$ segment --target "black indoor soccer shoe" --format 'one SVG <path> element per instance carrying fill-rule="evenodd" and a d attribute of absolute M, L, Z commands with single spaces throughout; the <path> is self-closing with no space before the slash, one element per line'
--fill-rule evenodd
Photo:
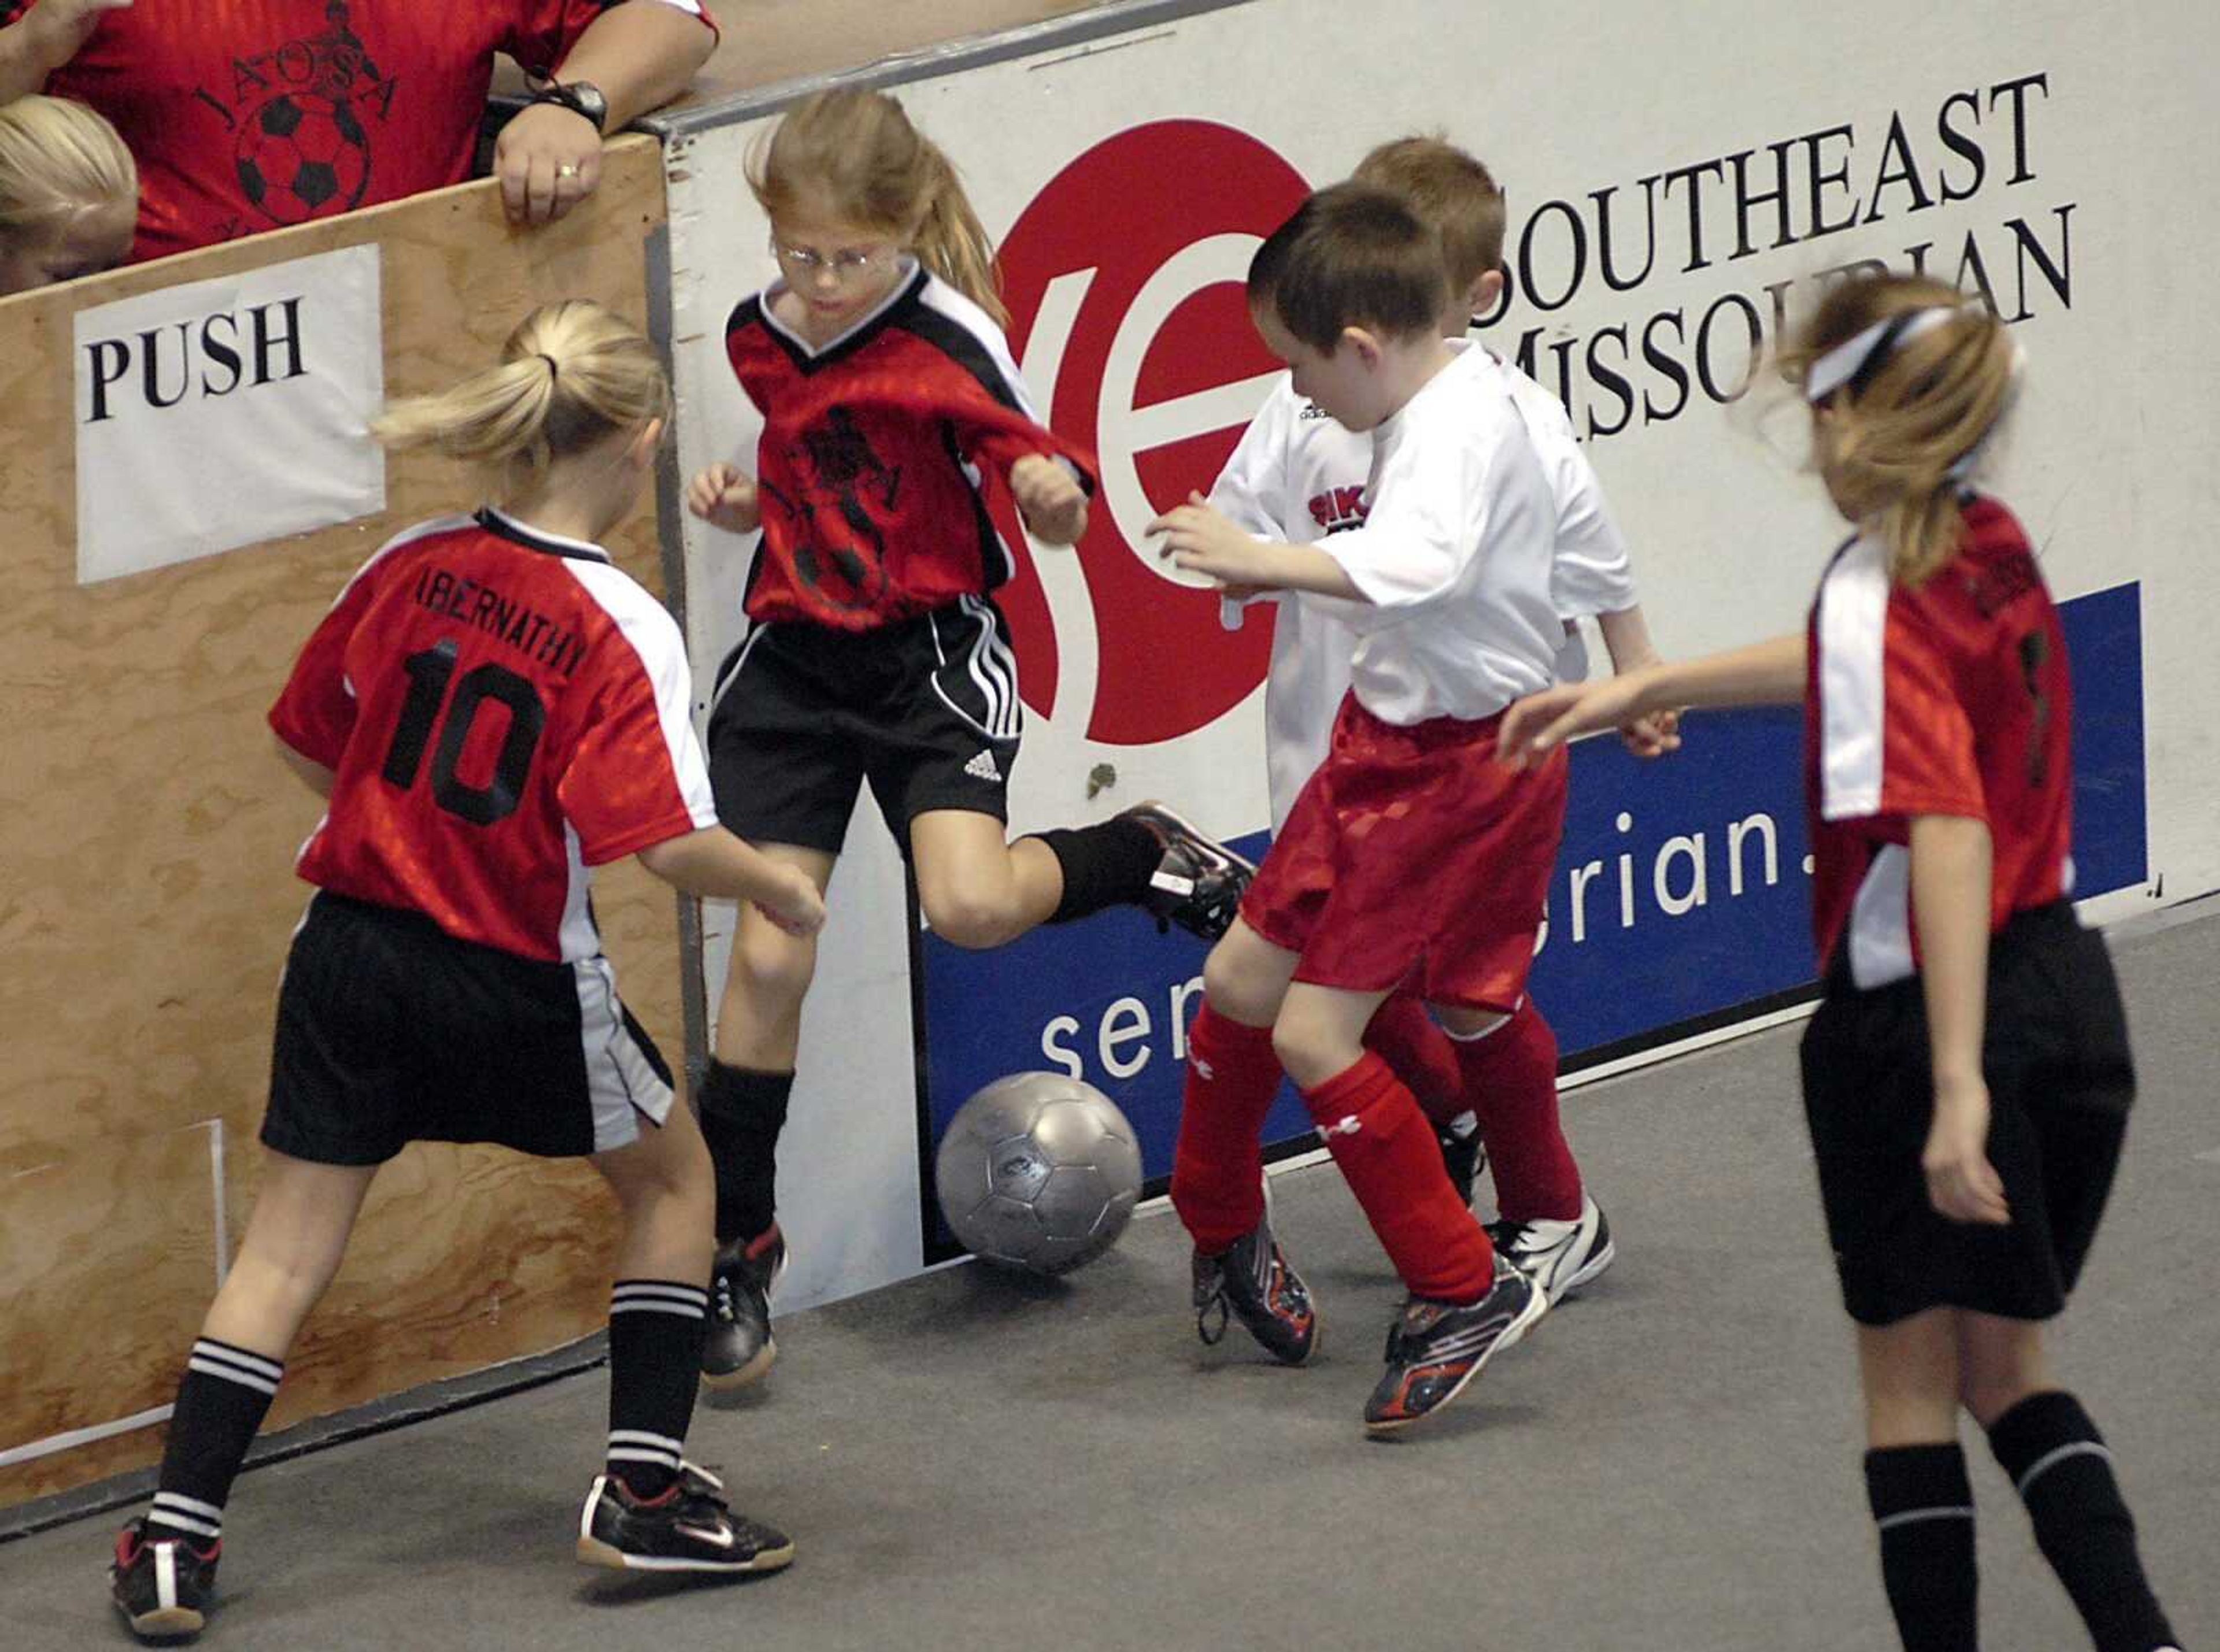
<path fill-rule="evenodd" d="M 783 1233 L 774 1225 L 769 1243 L 750 1256 L 750 1243 L 736 1239 L 717 1249 L 713 1267 L 709 1320 L 703 1345 L 702 1379 L 706 1386 L 723 1392 L 746 1387 L 766 1375 L 777 1357 L 770 1324 L 770 1297 L 787 1265 L 789 1252 Z"/>
<path fill-rule="evenodd" d="M 722 1481 L 692 1464 L 685 1464 L 680 1479 L 657 1499 L 637 1499 L 620 1478 L 606 1474 L 595 1479 L 582 1512 L 575 1554 L 581 1563 L 618 1569 L 720 1574 L 749 1574 L 778 1570 L 791 1563 L 795 1552 L 792 1540 L 776 1529 L 733 1513 L 725 1501 Z"/>
<path fill-rule="evenodd" d="M 1267 1218 L 1225 1251 L 1210 1256 L 1196 1251 L 1193 1259 L 1193 1296 L 1198 1333 L 1204 1343 L 1213 1346 L 1222 1338 L 1229 1316 L 1238 1319 L 1275 1359 L 1290 1365 L 1303 1365 L 1315 1350 L 1319 1324 L 1307 1289 L 1274 1240 Z"/>
<path fill-rule="evenodd" d="M 220 1539 L 203 1549 L 183 1538 L 148 1538 L 144 1518 L 122 1530 L 109 1570 L 111 1599 L 138 1637 L 152 1642 L 178 1642 L 196 1636 L 204 1625 L 204 1610 L 213 1589 L 221 1549 Z"/>
<path fill-rule="evenodd" d="M 1174 923 L 1206 941 L 1216 941 L 1226 932 L 1237 914 L 1240 900 L 1256 873 L 1255 865 L 1207 836 L 1179 815 L 1158 802 L 1147 801 L 1121 812 L 1120 817 L 1141 824 L 1157 838 L 1163 852 L 1143 904 L 1162 927 Z"/>
<path fill-rule="evenodd" d="M 1481 1300 L 1466 1306 L 1411 1296 L 1388 1335 L 1386 1372 L 1365 1406 L 1364 1422 L 1368 1432 L 1378 1436 L 1394 1432 L 1436 1412 L 1462 1392 L 1494 1355 L 1517 1343 L 1549 1307 L 1549 1297 L 1537 1283 L 1499 1256 L 1491 1289 Z"/>
<path fill-rule="evenodd" d="M 1449 1125 L 1437 1127 L 1437 1136 L 1445 1169 L 1462 1203 L 1471 1208 L 1479 1179 L 1487 1163 L 1487 1154 L 1472 1113 L 1467 1113 Z"/>

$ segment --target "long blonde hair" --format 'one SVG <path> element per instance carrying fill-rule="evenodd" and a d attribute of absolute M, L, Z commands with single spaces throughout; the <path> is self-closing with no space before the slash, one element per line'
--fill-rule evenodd
<path fill-rule="evenodd" d="M 1957 551 L 1963 526 L 1960 506 L 1962 466 L 1996 429 L 2012 396 L 2017 352 L 2003 325 L 1987 308 L 1968 303 L 1954 288 L 1925 277 L 1884 273 L 1846 280 L 1830 292 L 1778 363 L 1783 378 L 1801 390 L 1818 358 L 1879 323 L 1928 309 L 1949 312 L 1935 325 L 1904 335 L 1894 349 L 1821 401 L 1827 417 L 1815 418 L 1813 458 L 1844 513 L 1881 538 L 1888 548 L 1892 577 L 1914 586 L 1937 571 Z"/>
<path fill-rule="evenodd" d="M 138 188 L 135 165 L 125 144 L 107 120 L 81 103 L 33 93 L 0 106 L 0 237 L 57 226 L 83 213 L 115 203 L 135 203 Z"/>
<path fill-rule="evenodd" d="M 664 368 L 652 344 L 633 327 L 593 300 L 568 300 L 534 309 L 508 335 L 499 364 L 473 374 L 446 390 L 393 403 L 370 427 L 375 439 L 396 452 L 426 446 L 495 472 L 511 488 L 543 479 L 551 467 L 598 444 L 614 433 L 635 433 L 670 413 L 670 394 Z"/>
<path fill-rule="evenodd" d="M 838 219 L 899 239 L 912 249 L 926 269 L 980 305 L 1001 326 L 1007 326 L 994 249 L 952 165 L 939 147 L 918 132 L 896 99 L 881 91 L 836 87 L 814 93 L 787 112 L 767 139 L 758 139 L 747 159 L 749 187 L 766 215 L 776 218 L 808 205 L 818 206 Z"/>

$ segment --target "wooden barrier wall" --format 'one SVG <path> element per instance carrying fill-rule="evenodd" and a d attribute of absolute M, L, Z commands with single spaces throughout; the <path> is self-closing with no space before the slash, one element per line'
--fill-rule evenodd
<path fill-rule="evenodd" d="M 274 993 L 287 941 L 307 895 L 290 863 L 320 810 L 275 756 L 264 718 L 300 643 L 350 572 L 400 526 L 474 503 L 472 479 L 429 456 L 393 461 L 385 515 L 85 588 L 76 583 L 72 316 L 83 308 L 348 246 L 380 245 L 387 393 L 429 390 L 488 361 L 514 320 L 539 301 L 590 296 L 646 324 L 645 240 L 664 219 L 660 153 L 652 139 L 613 144 L 598 194 L 559 224 L 531 232 L 507 227 L 494 185 L 483 183 L 0 302 L 0 507 L 8 593 L 0 637 L 0 1025 L 9 1043 L 0 1090 L 0 1453 L 163 1407 L 255 1193 Z M 605 1312 L 614 1211 L 589 1169 L 483 1149 L 417 1144 L 379 1176 L 340 1275 L 295 1350 L 271 1427 L 562 1343 L 596 1327 Z M 627 999 L 677 1062 L 681 1034 L 674 899 L 629 862 L 604 872 L 596 905 Z M 1 1507 L 159 1460 L 162 1428 L 153 1423 L 0 1468 Z M 612 547 L 633 575 L 661 589 L 652 506 L 627 524 Z"/>

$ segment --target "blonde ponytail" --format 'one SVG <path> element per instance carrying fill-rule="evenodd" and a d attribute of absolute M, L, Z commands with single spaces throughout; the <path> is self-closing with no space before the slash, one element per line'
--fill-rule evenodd
<path fill-rule="evenodd" d="M 0 106 L 0 236 L 55 226 L 80 214 L 112 205 L 136 205 L 137 176 L 132 156 L 112 125 L 89 107 L 67 100 L 34 93 Z"/>
<path fill-rule="evenodd" d="M 947 156 L 916 130 L 898 100 L 881 91 L 835 87 L 810 95 L 787 112 L 768 137 L 758 140 L 747 159 L 747 181 L 759 205 L 773 220 L 810 209 L 898 240 L 912 249 L 926 269 L 982 306 L 1001 327 L 1007 323 L 991 244 Z"/>
<path fill-rule="evenodd" d="M 637 433 L 652 421 L 670 416 L 670 390 L 663 365 L 652 345 L 631 326 L 594 301 L 571 300 L 535 309 L 508 336 L 499 364 L 472 375 L 446 390 L 394 403 L 371 425 L 371 434 L 396 452 L 426 447 L 501 474 L 511 486 L 543 477 L 552 465 L 595 446 L 614 433 Z"/>
<path fill-rule="evenodd" d="M 1892 577 L 1899 583 L 1917 586 L 1955 556 L 1963 529 L 1959 502 L 1967 469 L 2007 412 L 2015 379 L 2016 350 L 2002 323 L 1986 309 L 1968 305 L 1953 288 L 1924 277 L 1883 275 L 1844 281 L 1830 293 L 1779 364 L 1784 378 L 1801 389 L 1819 358 L 1897 317 L 1935 310 L 1935 325 L 1904 328 L 1900 342 L 1821 399 L 1814 439 L 1814 459 L 1843 509 L 1888 546 Z"/>

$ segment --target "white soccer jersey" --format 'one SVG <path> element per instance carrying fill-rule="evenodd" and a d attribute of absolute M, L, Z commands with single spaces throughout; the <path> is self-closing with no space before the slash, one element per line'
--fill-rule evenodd
<path fill-rule="evenodd" d="M 1374 450 L 1372 433 L 1350 432 L 1294 392 L 1290 376 L 1281 376 L 1211 491 L 1212 505 L 1257 536 L 1308 544 L 1362 524 Z M 1560 681 L 1585 676 L 1587 656 L 1571 620 L 1631 608 L 1637 599 L 1626 550 L 1562 404 L 1519 369 L 1488 356 L 1508 389 L 1546 474 L 1556 507 L 1556 540 L 1550 578 L 1552 603 L 1568 627 L 1555 668 Z M 1326 602 L 1296 592 L 1276 596 L 1278 610 L 1266 695 L 1268 785 L 1275 832 L 1282 826 L 1300 789 L 1325 757 L 1334 716 L 1348 688 L 1359 636 Z M 1238 625 L 1236 608 L 1228 604 L 1227 624 Z"/>

